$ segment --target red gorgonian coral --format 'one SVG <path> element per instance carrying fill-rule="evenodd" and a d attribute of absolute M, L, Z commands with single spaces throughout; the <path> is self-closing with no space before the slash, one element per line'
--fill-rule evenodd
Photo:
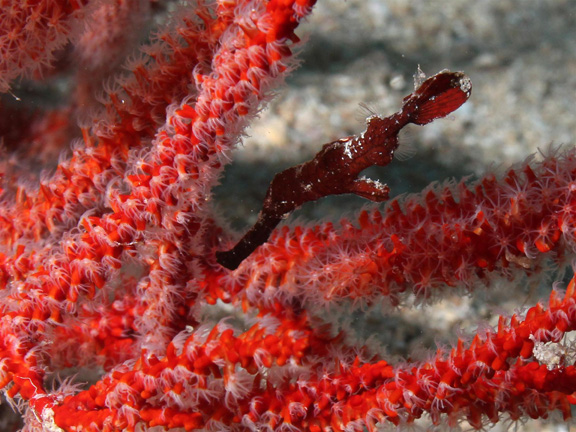
<path fill-rule="evenodd" d="M 393 365 L 368 348 L 350 345 L 344 334 L 333 334 L 321 317 L 321 310 L 370 304 L 383 298 L 396 305 L 411 294 L 425 300 L 434 293 L 494 280 L 495 276 L 538 272 L 552 251 L 557 260 L 574 249 L 576 222 L 576 155 L 573 150 L 507 171 L 500 179 L 490 174 L 474 183 L 446 183 L 360 214 L 356 222 L 279 229 L 232 272 L 217 264 L 216 252 L 232 245 L 216 222 L 209 196 L 233 148 L 261 105 L 292 68 L 297 25 L 311 10 L 315 0 L 227 0 L 190 2 L 177 9 L 179 16 L 125 63 L 129 72 L 108 80 L 119 64 L 113 54 L 124 53 L 129 41 L 118 28 L 132 28 L 145 10 L 162 10 L 159 2 L 106 0 L 89 2 L 51 1 L 3 2 L 0 14 L 0 84 L 4 90 L 17 74 L 49 75 L 46 65 L 71 38 L 79 51 L 94 50 L 93 39 L 102 36 L 101 54 L 80 65 L 93 80 L 78 72 L 75 97 L 70 106 L 29 114 L 3 102 L 3 116 L 28 127 L 6 138 L 7 143 L 30 144 L 39 151 L 66 148 L 69 136 L 78 134 L 69 155 L 63 155 L 53 172 L 28 183 L 18 182 L 18 165 L 7 159 L 2 162 L 3 188 L 0 210 L 0 287 L 2 291 L 0 330 L 0 385 L 7 400 L 24 415 L 25 430 L 67 431 L 160 430 L 374 430 L 378 424 L 407 425 L 427 413 L 434 423 L 454 424 L 464 418 L 476 429 L 505 415 L 513 419 L 544 417 L 558 409 L 566 420 L 575 401 L 576 375 L 571 348 L 560 343 L 565 334 L 576 329 L 576 292 L 572 281 L 564 294 L 553 290 L 547 305 L 535 305 L 524 314 L 500 319 L 497 328 L 482 330 L 470 341 L 459 339 L 452 350 L 439 349 L 426 360 Z M 72 368 L 97 371 L 92 383 L 83 387 L 72 378 L 59 382 L 58 374 Z M 213 321 L 210 305 L 230 305 L 227 319 Z M 104 83 L 104 93 L 94 97 L 95 81 Z M 81 109 L 79 128 L 71 113 Z M 79 26 L 92 18 L 101 25 Z"/>

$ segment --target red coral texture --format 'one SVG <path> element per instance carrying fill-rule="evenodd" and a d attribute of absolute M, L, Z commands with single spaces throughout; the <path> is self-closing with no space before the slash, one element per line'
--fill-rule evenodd
<path fill-rule="evenodd" d="M 27 431 L 255 430 L 310 431 L 374 430 L 379 424 L 408 425 L 427 414 L 433 423 L 453 425 L 464 419 L 476 429 L 503 419 L 542 418 L 557 410 L 567 419 L 576 400 L 576 372 L 570 347 L 560 344 L 565 334 L 576 329 L 576 289 L 573 280 L 564 292 L 552 291 L 549 301 L 512 317 L 501 317 L 497 328 L 481 330 L 469 341 L 459 339 L 451 350 L 439 349 L 425 361 L 390 364 L 377 353 L 350 343 L 342 333 L 334 334 L 322 319 L 321 310 L 353 308 L 385 300 L 396 305 L 412 294 L 422 301 L 437 293 L 542 271 L 550 257 L 559 262 L 576 247 L 576 152 L 551 154 L 539 162 L 530 161 L 497 177 L 490 174 L 473 184 L 448 182 L 359 215 L 355 221 L 280 229 L 234 272 L 217 265 L 214 252 L 230 247 L 232 240 L 216 223 L 209 194 L 247 124 L 294 66 L 295 28 L 310 11 L 316 0 L 200 0 L 178 8 L 174 20 L 125 63 L 126 72 L 111 80 L 131 38 L 118 29 L 137 29 L 142 15 L 161 9 L 157 2 L 109 0 L 99 1 L 1 1 L 0 24 L 0 86 L 7 90 L 16 75 L 48 76 L 51 59 L 69 56 L 57 50 L 74 40 L 84 75 L 79 72 L 71 105 L 30 115 L 3 104 L 2 113 L 24 127 L 11 135 L 15 151 L 35 153 L 68 147 L 68 136 L 79 135 L 51 173 L 29 181 L 18 181 L 17 163 L 2 161 L 3 188 L 0 212 L 0 385 L 5 397 L 22 415 Z M 90 384 L 81 385 L 81 378 L 58 379 L 70 370 L 93 370 Z M 228 317 L 219 321 L 211 312 L 214 304 Z M 104 92 L 93 92 L 94 83 L 104 83 Z M 72 113 L 82 109 L 78 126 Z"/>

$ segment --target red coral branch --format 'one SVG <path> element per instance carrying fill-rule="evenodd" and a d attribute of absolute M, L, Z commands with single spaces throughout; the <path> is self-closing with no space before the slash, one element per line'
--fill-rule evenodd
<path fill-rule="evenodd" d="M 534 418 L 545 417 L 549 411 L 559 409 L 567 420 L 570 416 L 570 404 L 576 402 L 572 395 L 576 388 L 576 368 L 572 365 L 551 368 L 532 359 L 535 336 L 541 342 L 559 342 L 565 333 L 576 329 L 576 310 L 575 281 L 571 281 L 564 297 L 553 291 L 547 309 L 539 305 L 527 310 L 526 319 L 501 317 L 496 330 L 477 335 L 469 345 L 461 341 L 449 354 L 440 350 L 430 361 L 394 367 L 382 360 L 364 361 L 338 338 L 330 338 L 311 328 L 308 316 L 304 313 L 293 316 L 277 304 L 274 315 L 258 315 L 258 322 L 247 331 L 235 337 L 233 329 L 221 323 L 211 330 L 201 328 L 170 343 L 165 357 L 144 356 L 131 367 L 121 368 L 89 390 L 67 398 L 62 405 L 54 407 L 54 418 L 57 424 L 71 426 L 78 423 L 79 416 L 90 420 L 101 429 L 108 421 L 114 429 L 132 428 L 139 419 L 148 420 L 150 426 L 183 427 L 187 430 L 206 428 L 285 429 L 320 431 L 330 427 L 336 430 L 365 427 L 373 431 L 377 422 L 408 423 L 428 412 L 436 423 L 444 414 L 451 425 L 463 416 L 476 428 L 482 428 L 485 418 L 495 423 L 505 411 L 513 420 L 525 416 Z"/>
<path fill-rule="evenodd" d="M 540 163 L 527 163 L 506 173 L 500 179 L 491 173 L 473 184 L 451 182 L 432 185 L 421 194 L 394 200 L 382 211 L 376 209 L 362 212 L 356 225 L 347 220 L 342 220 L 340 229 L 329 223 L 310 228 L 298 227 L 292 231 L 285 227 L 274 234 L 271 239 L 251 256 L 249 263 L 241 265 L 218 298 L 227 299 L 241 292 L 257 304 L 265 303 L 279 295 L 279 289 L 285 297 L 304 299 L 313 304 L 327 305 L 347 299 L 369 303 L 386 295 L 391 303 L 398 304 L 402 295 L 415 294 L 422 300 L 428 298 L 440 289 L 463 286 L 472 287 L 478 282 L 489 283 L 491 279 L 523 272 L 533 275 L 546 267 L 544 260 L 554 259 L 560 265 L 575 244 L 574 183 L 576 172 L 576 153 L 570 152 L 549 155 Z"/>

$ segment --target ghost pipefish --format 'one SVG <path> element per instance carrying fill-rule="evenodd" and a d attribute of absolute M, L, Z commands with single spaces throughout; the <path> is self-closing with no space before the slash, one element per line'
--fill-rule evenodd
<path fill-rule="evenodd" d="M 342 138 L 324 145 L 320 151 L 310 160 L 276 174 L 269 187 L 256 223 L 231 250 L 216 252 L 216 258 L 219 264 L 231 270 L 235 269 L 259 246 L 265 243 L 276 226 L 293 211 L 305 203 L 330 195 L 346 194 L 351 193 L 375 202 L 387 201 L 389 194 L 389 187 L 381 182 L 358 176 L 364 170 L 372 165 L 385 166 L 391 162 L 399 145 L 398 135 L 402 128 L 409 124 L 424 125 L 436 119 L 444 117 L 456 110 L 468 99 L 471 93 L 471 81 L 464 73 L 444 70 L 427 79 L 412 93 L 404 98 L 402 107 L 400 111 L 386 118 L 374 114 L 366 119 L 366 130 L 359 135 Z"/>

